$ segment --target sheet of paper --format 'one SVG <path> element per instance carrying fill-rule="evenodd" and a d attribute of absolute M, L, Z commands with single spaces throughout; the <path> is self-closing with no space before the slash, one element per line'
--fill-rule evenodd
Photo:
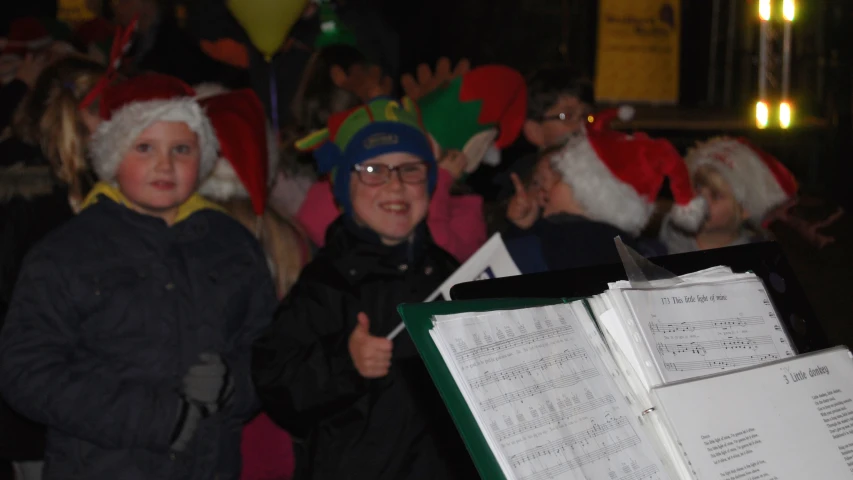
<path fill-rule="evenodd" d="M 853 360 L 847 349 L 833 349 L 824 352 L 800 356 L 756 368 L 655 388 L 654 393 L 658 400 L 659 413 L 663 413 L 683 449 L 699 480 L 759 480 L 848 479 L 853 478 Z"/>
<path fill-rule="evenodd" d="M 449 277 L 427 301 L 431 301 L 441 295 L 446 300 L 451 300 L 450 291 L 454 285 L 461 283 L 520 275 L 522 273 L 512 259 L 499 233 L 495 234 L 470 258 Z"/>
<path fill-rule="evenodd" d="M 664 289 L 634 290 L 623 290 L 661 379 L 665 383 L 751 366 L 792 356 L 794 352 L 762 283 L 756 278 L 732 282 L 717 282 L 682 286 Z"/>
<path fill-rule="evenodd" d="M 630 410 L 625 399 L 589 341 L 589 331 L 582 326 L 569 304 L 531 309 L 493 312 L 449 319 L 436 318 L 432 335 L 493 451 L 507 478 L 520 480 L 573 479 L 655 480 L 669 478 L 637 419 L 637 413 Z"/>

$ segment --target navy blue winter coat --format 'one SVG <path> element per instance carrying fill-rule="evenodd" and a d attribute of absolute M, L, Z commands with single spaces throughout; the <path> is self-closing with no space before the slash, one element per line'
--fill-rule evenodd
<path fill-rule="evenodd" d="M 134 212 L 103 194 L 96 203 L 55 231 L 31 251 L 25 261 L 0 338 L 0 390 L 8 403 L 25 415 L 48 426 L 45 479 L 127 480 L 174 479 L 222 480 L 239 478 L 241 427 L 258 407 L 250 376 L 250 344 L 270 320 L 276 304 L 275 293 L 262 251 L 253 236 L 237 223 L 196 196 L 187 204 L 193 212 L 170 228 L 159 219 Z M 230 408 L 202 421 L 185 453 L 171 453 L 170 444 L 178 417 L 180 380 L 203 352 L 220 352 L 235 379 L 236 393 Z"/>

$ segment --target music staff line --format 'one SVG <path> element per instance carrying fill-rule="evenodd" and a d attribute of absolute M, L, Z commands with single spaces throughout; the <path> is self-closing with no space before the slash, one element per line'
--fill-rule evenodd
<path fill-rule="evenodd" d="M 684 371 L 708 369 L 718 369 L 722 370 L 747 366 L 756 365 L 770 361 L 779 359 L 779 354 L 767 354 L 763 355 L 755 355 L 740 357 L 719 359 L 715 360 L 708 360 L 681 362 L 665 362 L 664 365 L 667 370 L 672 371 Z"/>
<path fill-rule="evenodd" d="M 543 456 L 556 454 L 568 448 L 572 448 L 573 445 L 584 442 L 618 429 L 628 426 L 633 431 L 627 417 L 618 417 L 601 425 L 595 424 L 591 428 L 546 444 L 538 446 L 517 454 L 511 456 L 510 459 L 513 465 L 517 466 Z"/>
<path fill-rule="evenodd" d="M 560 326 L 555 328 L 528 333 L 487 344 L 478 346 L 461 351 L 456 352 L 455 356 L 459 362 L 469 359 L 496 353 L 505 350 L 533 344 L 552 338 L 572 334 L 574 329 L 570 326 Z"/>
<path fill-rule="evenodd" d="M 487 399 L 479 403 L 482 409 L 493 409 L 534 395 L 539 394 L 555 389 L 569 387 L 574 385 L 584 380 L 598 376 L 599 372 L 594 368 L 592 368 L 543 382 L 518 390 Z"/>
<path fill-rule="evenodd" d="M 497 382 L 501 380 L 512 380 L 525 376 L 532 376 L 532 372 L 536 370 L 543 371 L 554 366 L 560 366 L 574 359 L 582 358 L 587 359 L 588 355 L 584 349 L 578 348 L 579 349 L 568 350 L 555 355 L 526 363 L 495 372 L 485 372 L 482 376 L 474 378 L 469 381 L 469 386 L 474 389 Z"/>
<path fill-rule="evenodd" d="M 762 345 L 772 345 L 774 340 L 769 336 L 755 336 L 757 337 L 735 338 L 730 338 L 722 340 L 676 343 L 657 343 L 656 348 L 661 355 L 668 353 L 675 355 L 689 352 L 704 356 L 708 350 L 722 349 L 729 350 L 734 350 L 747 349 L 756 350 Z"/>
<path fill-rule="evenodd" d="M 554 423 L 567 420 L 573 417 L 599 408 L 616 402 L 613 395 L 608 394 L 606 396 L 558 411 L 508 427 L 504 429 L 496 431 L 495 435 L 499 442 L 507 439 L 548 425 Z"/>
<path fill-rule="evenodd" d="M 556 476 L 561 474 L 578 468 L 584 465 L 592 463 L 638 445 L 640 442 L 639 436 L 635 435 L 611 444 L 589 453 L 575 457 L 575 458 L 524 477 L 521 480 L 543 480 L 557 478 Z"/>
<path fill-rule="evenodd" d="M 653 475 L 655 475 L 659 473 L 656 465 L 650 465 L 631 473 L 619 478 L 619 480 L 638 480 L 651 479 Z"/>
<path fill-rule="evenodd" d="M 759 316 L 752 316 L 750 317 L 738 317 L 721 319 L 705 320 L 692 322 L 668 323 L 650 322 L 649 327 L 651 332 L 658 333 L 690 332 L 697 330 L 716 329 L 724 329 L 734 327 L 739 327 L 764 324 L 764 318 Z"/>

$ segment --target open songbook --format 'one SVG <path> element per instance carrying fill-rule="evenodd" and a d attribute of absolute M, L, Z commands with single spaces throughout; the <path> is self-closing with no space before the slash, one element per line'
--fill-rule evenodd
<path fill-rule="evenodd" d="M 650 480 L 655 479 L 803 479 L 806 471 L 814 478 L 853 478 L 853 365 L 846 348 L 796 357 L 761 281 L 752 274 L 733 274 L 729 269 L 717 268 L 678 278 L 681 283 L 634 288 L 627 282 L 614 283 L 606 293 L 586 300 L 461 302 L 401 306 L 400 312 L 484 479 L 501 478 L 523 480 L 572 479 Z M 814 454 L 823 459 L 820 465 L 806 465 L 795 458 Z M 796 416 L 798 421 L 787 424 L 787 416 Z"/>

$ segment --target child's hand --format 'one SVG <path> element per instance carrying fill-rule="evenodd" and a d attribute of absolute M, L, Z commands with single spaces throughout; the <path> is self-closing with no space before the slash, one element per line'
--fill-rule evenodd
<path fill-rule="evenodd" d="M 507 210 L 507 218 L 518 227 L 522 229 L 527 229 L 531 227 L 539 217 L 539 210 L 537 205 L 533 198 L 529 195 L 525 187 L 516 173 L 511 173 L 511 177 L 515 190 L 515 194 L 510 201 Z"/>
<path fill-rule="evenodd" d="M 388 339 L 371 335 L 369 331 L 369 319 L 365 313 L 358 313 L 358 323 L 349 338 L 349 351 L 358 372 L 364 377 L 370 379 L 380 378 L 387 375 L 390 368 L 393 343 Z"/>
<path fill-rule="evenodd" d="M 450 150 L 442 156 L 438 163 L 439 167 L 445 169 L 450 173 L 454 180 L 459 180 L 461 177 L 467 165 L 467 158 L 465 154 L 457 150 Z"/>

